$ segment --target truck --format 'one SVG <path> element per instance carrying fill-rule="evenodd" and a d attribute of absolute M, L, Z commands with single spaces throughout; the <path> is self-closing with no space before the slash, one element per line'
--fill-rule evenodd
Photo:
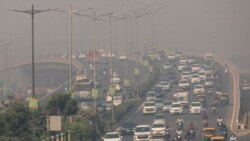
<path fill-rule="evenodd" d="M 74 88 L 73 97 L 86 100 L 91 100 L 92 96 L 91 98 L 91 90 L 93 87 L 93 86 L 92 82 L 88 79 L 86 75 L 78 75 L 76 78 L 76 80 L 74 84 Z"/>

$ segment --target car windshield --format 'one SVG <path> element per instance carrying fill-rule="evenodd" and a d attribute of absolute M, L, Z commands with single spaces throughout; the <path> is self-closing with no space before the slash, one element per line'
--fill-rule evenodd
<path fill-rule="evenodd" d="M 119 135 L 115 133 L 113 134 L 106 134 L 105 138 L 108 139 L 115 138 L 119 138 Z"/>
<path fill-rule="evenodd" d="M 136 130 L 136 132 L 150 132 L 150 128 L 148 127 L 137 127 Z"/>
<path fill-rule="evenodd" d="M 165 116 L 163 115 L 155 115 L 154 119 L 165 119 Z"/>
<path fill-rule="evenodd" d="M 164 128 L 166 126 L 163 124 L 153 124 L 152 128 Z"/>
<path fill-rule="evenodd" d="M 155 103 L 151 102 L 153 103 L 148 103 L 150 102 L 146 103 L 145 102 L 144 106 L 155 106 Z"/>
<path fill-rule="evenodd" d="M 172 104 L 171 107 L 181 107 L 181 105 L 179 104 Z"/>
<path fill-rule="evenodd" d="M 195 88 L 204 88 L 200 85 L 196 85 Z"/>
<path fill-rule="evenodd" d="M 191 106 L 201 106 L 201 104 L 199 103 L 192 103 Z"/>
<path fill-rule="evenodd" d="M 183 101 L 187 100 L 187 97 L 178 97 L 178 99 L 177 97 L 178 101 Z"/>
<path fill-rule="evenodd" d="M 167 105 L 171 105 L 173 103 L 171 102 L 165 102 L 162 104 Z"/>
<path fill-rule="evenodd" d="M 136 125 L 134 123 L 130 122 L 123 122 L 122 125 L 122 127 L 134 127 Z"/>

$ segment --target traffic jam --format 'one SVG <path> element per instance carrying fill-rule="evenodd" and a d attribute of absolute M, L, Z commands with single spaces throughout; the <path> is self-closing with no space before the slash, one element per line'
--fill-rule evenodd
<path fill-rule="evenodd" d="M 123 122 L 119 128 L 115 131 L 106 133 L 102 140 L 107 141 L 112 141 L 116 140 L 131 141 L 131 140 L 138 141 L 146 140 L 159 141 L 169 140 L 178 141 L 237 141 L 236 137 L 229 131 L 229 123 L 227 118 L 226 111 L 230 105 L 230 93 L 228 81 L 229 80 L 228 69 L 226 65 L 222 66 L 215 62 L 211 53 L 206 53 L 201 57 L 197 57 L 183 54 L 176 50 L 174 53 L 170 53 L 160 59 L 161 65 L 159 81 L 147 92 L 144 101 L 138 109 L 135 115 Z"/>

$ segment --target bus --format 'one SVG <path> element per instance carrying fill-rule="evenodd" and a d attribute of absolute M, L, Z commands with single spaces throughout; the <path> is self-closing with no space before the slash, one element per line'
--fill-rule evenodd
<path fill-rule="evenodd" d="M 76 80 L 74 86 L 74 91 L 73 95 L 76 99 L 77 98 L 85 100 L 91 100 L 91 90 L 93 86 L 92 82 L 84 75 L 78 75 L 76 78 Z"/>

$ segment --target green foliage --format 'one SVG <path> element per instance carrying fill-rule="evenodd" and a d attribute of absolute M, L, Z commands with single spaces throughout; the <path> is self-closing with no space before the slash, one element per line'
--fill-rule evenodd
<path fill-rule="evenodd" d="M 123 116 L 125 115 L 133 108 L 137 106 L 138 102 L 137 100 L 131 100 L 126 103 L 122 103 L 121 105 L 117 106 L 114 107 L 115 118 L 117 122 L 118 121 L 120 120 L 125 117 Z"/>
<path fill-rule="evenodd" d="M 46 103 L 46 107 L 45 108 L 48 114 L 51 115 L 72 115 L 76 113 L 77 113 L 78 110 L 77 103 L 74 99 L 71 99 L 71 95 L 69 94 L 60 94 L 52 96 L 50 100 Z"/>
<path fill-rule="evenodd" d="M 72 115 L 76 114 L 78 110 L 77 101 L 73 99 L 72 99 L 68 101 L 67 100 L 64 111 L 65 115 Z"/>
<path fill-rule="evenodd" d="M 87 141 L 89 140 L 90 141 L 91 139 L 94 135 L 94 125 L 90 124 L 90 122 L 86 120 L 76 120 L 78 121 L 74 122 L 71 124 L 69 130 L 70 128 L 72 140 Z"/>

